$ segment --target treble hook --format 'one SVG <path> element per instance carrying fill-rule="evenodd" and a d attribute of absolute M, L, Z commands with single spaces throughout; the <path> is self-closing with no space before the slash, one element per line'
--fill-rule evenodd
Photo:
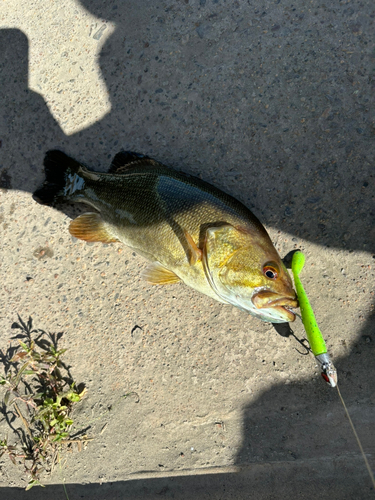
<path fill-rule="evenodd" d="M 294 348 L 299 354 L 304 355 L 308 355 L 311 351 L 310 347 L 308 343 L 308 340 L 305 338 L 301 340 L 297 338 L 293 331 L 292 330 L 291 336 L 293 336 L 298 343 L 302 345 L 302 346 L 306 351 L 307 352 L 303 352 L 299 351 L 295 346 Z M 308 345 L 305 344 L 306 341 Z"/>
<path fill-rule="evenodd" d="M 299 337 L 298 339 L 291 328 L 289 323 L 277 323 L 279 324 L 274 323 L 273 326 L 275 329 L 280 335 L 284 337 L 288 337 L 292 336 L 298 343 L 302 345 L 302 346 L 306 351 L 307 352 L 302 352 L 295 348 L 299 354 L 304 355 L 308 355 L 311 350 L 309 344 L 307 345 L 304 343 L 307 342 L 308 344 L 308 340 L 304 338 L 304 339 L 300 340 Z"/>

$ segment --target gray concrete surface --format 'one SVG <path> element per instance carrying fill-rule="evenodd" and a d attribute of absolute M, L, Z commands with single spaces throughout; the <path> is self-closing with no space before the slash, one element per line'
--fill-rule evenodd
<path fill-rule="evenodd" d="M 77 209 L 68 206 L 59 211 L 37 205 L 30 195 L 43 179 L 42 161 L 46 150 L 56 146 L 95 169 L 106 171 L 114 154 L 123 148 L 142 152 L 215 184 L 247 204 L 266 226 L 281 255 L 301 247 L 308 257 L 303 279 L 339 374 L 340 386 L 372 467 L 375 463 L 374 410 L 374 193 L 375 71 L 374 33 L 375 11 L 373 1 L 250 1 L 198 0 L 148 2 L 15 0 L 2 2 L 0 9 L 0 225 L 2 250 L 0 298 L 2 303 L 0 348 L 6 351 L 16 318 L 32 316 L 35 327 L 63 334 L 61 343 L 76 381 L 86 383 L 89 393 L 75 413 L 76 423 L 97 438 L 82 452 L 71 453 L 48 481 L 51 486 L 24 494 L 25 477 L 3 457 L 0 462 L 2 498 L 65 498 L 61 484 L 64 478 L 71 498 L 301 498 L 373 499 L 374 491 L 335 390 L 323 385 L 312 357 L 300 355 L 296 339 L 280 337 L 273 327 L 179 285 L 162 288 L 148 286 L 139 276 L 146 263 L 121 245 L 86 244 L 69 237 L 68 222 Z M 0 435 L 12 436 L 5 422 L 0 422 Z M 120 398 L 129 391 L 136 391 L 140 400 Z M 298 338 L 303 338 L 302 325 L 297 321 L 293 327 Z"/>

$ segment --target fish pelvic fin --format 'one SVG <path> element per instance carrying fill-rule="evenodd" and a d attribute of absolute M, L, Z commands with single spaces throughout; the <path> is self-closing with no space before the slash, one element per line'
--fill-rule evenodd
<path fill-rule="evenodd" d="M 64 197 L 65 193 L 65 187 L 67 183 L 68 176 L 71 176 L 78 172 L 79 168 L 82 168 L 81 164 L 61 151 L 57 150 L 51 150 L 46 153 L 44 160 L 44 168 L 46 179 L 42 186 L 33 193 L 33 199 L 37 202 L 43 205 L 54 206 L 58 201 Z"/>
<path fill-rule="evenodd" d="M 164 267 L 158 262 L 154 262 L 147 267 L 141 274 L 142 278 L 149 282 L 150 284 L 157 285 L 164 285 L 176 283 L 180 282 L 181 280 L 174 272 L 169 270 Z"/>
<path fill-rule="evenodd" d="M 69 229 L 70 235 L 88 242 L 94 242 L 111 243 L 119 241 L 116 236 L 111 233 L 111 226 L 104 222 L 100 215 L 96 213 L 92 213 L 88 212 L 79 216 L 70 223 Z"/>

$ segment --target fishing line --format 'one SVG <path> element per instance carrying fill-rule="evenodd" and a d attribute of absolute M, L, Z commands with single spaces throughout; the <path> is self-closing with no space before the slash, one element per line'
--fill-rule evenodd
<path fill-rule="evenodd" d="M 301 313 L 301 317 L 307 336 L 311 352 L 320 366 L 322 378 L 332 387 L 336 387 L 340 399 L 364 460 L 374 488 L 375 490 L 375 478 L 364 451 L 361 443 L 338 386 L 337 379 L 337 372 L 328 354 L 324 340 L 316 321 L 315 315 L 303 286 L 299 277 L 305 262 L 305 255 L 298 249 L 292 256 L 291 265 Z"/>
<path fill-rule="evenodd" d="M 343 406 L 353 432 L 356 439 L 362 455 L 364 460 L 373 485 L 375 490 L 375 480 L 374 475 L 368 461 L 363 449 L 361 442 L 356 431 L 353 423 L 346 406 L 343 398 L 339 389 L 338 384 L 336 386 L 338 394 Z"/>

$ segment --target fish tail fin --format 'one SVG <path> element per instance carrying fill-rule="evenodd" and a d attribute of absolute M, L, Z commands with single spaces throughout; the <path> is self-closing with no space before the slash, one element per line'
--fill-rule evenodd
<path fill-rule="evenodd" d="M 79 168 L 82 168 L 81 164 L 61 151 L 57 150 L 51 150 L 46 153 L 44 160 L 44 168 L 46 179 L 41 187 L 36 190 L 33 194 L 33 199 L 43 205 L 53 206 L 65 196 L 65 189 L 68 177 L 77 173 Z"/>

